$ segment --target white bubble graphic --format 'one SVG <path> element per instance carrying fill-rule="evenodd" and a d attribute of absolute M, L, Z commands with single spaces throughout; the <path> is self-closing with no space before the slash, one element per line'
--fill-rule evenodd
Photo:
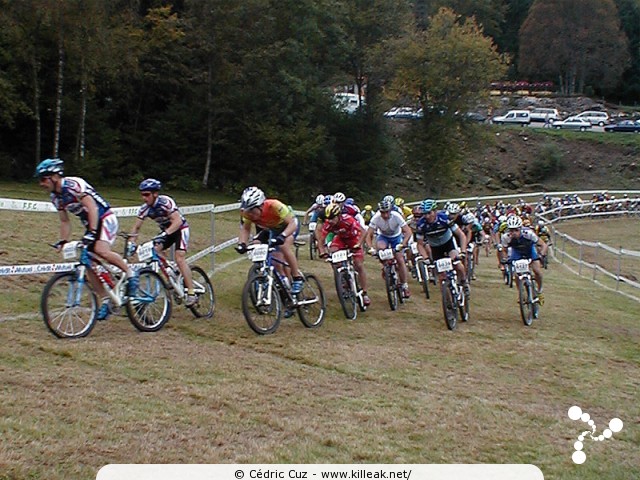
<path fill-rule="evenodd" d="M 580 441 L 578 441 L 574 443 L 574 446 L 575 450 L 579 451 L 583 449 L 583 443 Z"/>
<path fill-rule="evenodd" d="M 584 435 L 580 435 L 578 438 L 579 441 L 583 441 L 585 438 L 585 436 Z"/>
<path fill-rule="evenodd" d="M 585 462 L 586 458 L 586 454 L 582 451 L 575 451 L 572 456 L 572 459 L 574 463 L 578 464 L 582 464 Z"/>
<path fill-rule="evenodd" d="M 612 432 L 616 433 L 622 430 L 623 426 L 623 422 L 618 418 L 613 418 L 609 423 L 609 428 L 610 428 Z"/>
<path fill-rule="evenodd" d="M 603 436 L 606 438 L 610 438 L 612 435 L 612 431 L 609 429 L 605 429 L 603 432 Z"/>
<path fill-rule="evenodd" d="M 603 436 L 602 434 L 598 436 L 598 440 L 601 441 L 603 441 L 605 439 L 604 434 Z"/>
<path fill-rule="evenodd" d="M 568 415 L 571 420 L 578 420 L 581 416 L 582 415 L 582 411 L 580 407 L 576 406 L 572 406 L 568 411 Z"/>
<path fill-rule="evenodd" d="M 594 426 L 595 422 L 593 420 L 589 420 L 588 423 L 589 426 Z"/>
<path fill-rule="evenodd" d="M 586 412 L 582 414 L 580 418 L 583 422 L 588 422 L 590 418 L 590 415 Z"/>

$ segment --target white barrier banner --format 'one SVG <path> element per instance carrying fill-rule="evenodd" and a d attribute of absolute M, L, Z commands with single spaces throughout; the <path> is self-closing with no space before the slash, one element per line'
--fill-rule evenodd
<path fill-rule="evenodd" d="M 19 265 L 0 266 L 0 276 L 2 276 L 32 274 L 39 274 L 63 272 L 72 270 L 77 263 L 61 263 L 57 264 L 41 264 Z"/>
<path fill-rule="evenodd" d="M 302 479 L 311 480 L 335 479 L 354 480 L 387 479 L 392 480 L 545 480 L 542 473 L 536 465 L 518 464 L 497 465 L 493 464 L 366 464 L 362 465 L 352 464 L 244 464 L 198 465 L 155 464 L 137 465 L 110 464 L 104 467 L 97 473 L 97 480 L 266 480 Z"/>

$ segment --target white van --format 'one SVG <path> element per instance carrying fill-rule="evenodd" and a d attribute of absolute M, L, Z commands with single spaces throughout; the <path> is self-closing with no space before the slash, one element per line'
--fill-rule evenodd
<path fill-rule="evenodd" d="M 593 125 L 603 126 L 609 122 L 609 117 L 606 112 L 596 111 L 586 111 L 579 114 L 574 117 L 575 118 L 583 119 L 589 122 Z"/>
<path fill-rule="evenodd" d="M 547 122 L 552 123 L 560 119 L 560 115 L 557 109 L 553 108 L 532 108 L 530 112 L 530 120 L 533 122 Z"/>
<path fill-rule="evenodd" d="M 506 115 L 493 117 L 492 123 L 497 124 L 512 124 L 529 125 L 531 120 L 530 116 L 530 112 L 527 110 L 510 110 Z"/>
<path fill-rule="evenodd" d="M 359 97 L 356 93 L 335 93 L 334 96 L 334 103 L 336 107 L 346 113 L 350 114 L 355 113 L 360 106 L 365 104 L 365 101 L 363 97 Z"/>

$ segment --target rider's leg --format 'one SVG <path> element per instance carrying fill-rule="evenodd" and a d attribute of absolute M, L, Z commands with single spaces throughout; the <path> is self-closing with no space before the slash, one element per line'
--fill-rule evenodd
<path fill-rule="evenodd" d="M 179 270 L 182 275 L 183 275 L 185 286 L 189 295 L 194 295 L 194 287 L 192 279 L 191 271 L 188 264 L 186 260 L 186 252 L 183 250 L 175 250 L 175 260 Z"/>
<path fill-rule="evenodd" d="M 540 260 L 533 260 L 531 263 L 531 267 L 537 287 L 537 292 L 542 292 L 543 286 L 543 277 Z"/>

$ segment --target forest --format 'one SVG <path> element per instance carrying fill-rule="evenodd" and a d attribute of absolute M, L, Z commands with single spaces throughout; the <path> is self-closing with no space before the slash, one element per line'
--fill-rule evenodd
<path fill-rule="evenodd" d="M 492 82 L 545 82 L 556 95 L 587 95 L 629 104 L 640 101 L 640 0 L 175 0 L 0 0 L 0 179 L 28 180 L 40 159 L 64 158 L 68 175 L 82 175 L 95 184 L 136 185 L 143 177 L 156 177 L 172 188 L 191 190 L 209 188 L 236 195 L 247 185 L 256 184 L 290 202 L 322 191 L 344 190 L 354 195 L 376 192 L 386 176 L 407 158 L 438 182 L 458 172 L 461 149 L 477 140 L 475 129 L 463 127 L 464 113 L 487 101 Z M 421 107 L 426 115 L 400 131 L 389 129 L 382 113 L 394 104 Z M 335 107 L 335 92 L 359 92 L 363 105 L 350 115 Z"/>

